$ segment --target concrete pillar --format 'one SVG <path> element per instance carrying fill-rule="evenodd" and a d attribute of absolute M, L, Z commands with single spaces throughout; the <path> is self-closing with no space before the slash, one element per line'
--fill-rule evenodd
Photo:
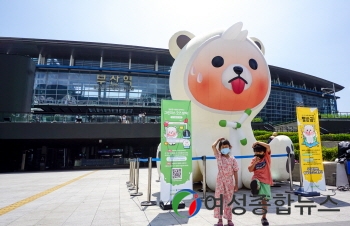
<path fill-rule="evenodd" d="M 103 66 L 103 57 L 101 55 L 100 62 L 100 68 L 104 67 Z"/>
<path fill-rule="evenodd" d="M 70 56 L 70 61 L 69 66 L 74 66 L 74 58 L 72 54 Z"/>
<path fill-rule="evenodd" d="M 156 57 L 155 67 L 155 71 L 158 71 L 158 59 Z"/>

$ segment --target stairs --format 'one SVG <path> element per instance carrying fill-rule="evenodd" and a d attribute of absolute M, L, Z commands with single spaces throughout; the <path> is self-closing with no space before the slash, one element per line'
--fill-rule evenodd
<path fill-rule="evenodd" d="M 275 131 L 278 132 L 297 132 L 298 130 L 297 122 L 292 122 L 290 123 L 289 123 L 281 125 L 275 126 Z M 326 129 L 320 126 L 320 131 L 321 135 L 324 134 L 329 134 L 330 132 Z"/>
<path fill-rule="evenodd" d="M 283 125 L 278 125 L 274 127 L 276 132 L 296 132 L 298 131 L 297 122 L 289 122 L 291 123 L 281 124 Z"/>

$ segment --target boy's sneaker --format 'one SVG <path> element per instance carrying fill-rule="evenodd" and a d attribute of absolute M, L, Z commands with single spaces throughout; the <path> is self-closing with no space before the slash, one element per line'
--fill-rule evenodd
<path fill-rule="evenodd" d="M 267 219 L 266 218 L 262 218 L 261 221 L 262 225 L 269 225 L 269 223 Z"/>
<path fill-rule="evenodd" d="M 258 195 L 259 191 L 258 190 L 258 185 L 256 180 L 253 180 L 250 184 L 251 192 L 253 196 L 254 196 Z"/>

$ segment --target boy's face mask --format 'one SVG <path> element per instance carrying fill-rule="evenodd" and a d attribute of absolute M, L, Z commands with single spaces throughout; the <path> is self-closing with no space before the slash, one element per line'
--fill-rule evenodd
<path fill-rule="evenodd" d="M 253 156 L 259 157 L 261 159 L 266 155 L 262 154 L 256 154 Z"/>
<path fill-rule="evenodd" d="M 222 150 L 221 148 L 221 153 L 225 155 L 226 153 L 227 155 L 230 151 L 230 149 L 228 148 L 223 148 Z"/>

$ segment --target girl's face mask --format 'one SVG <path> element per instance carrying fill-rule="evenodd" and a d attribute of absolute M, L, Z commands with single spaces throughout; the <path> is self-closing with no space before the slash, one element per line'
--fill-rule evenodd
<path fill-rule="evenodd" d="M 225 155 L 226 153 L 227 155 L 230 151 L 230 149 L 228 148 L 223 148 L 222 150 L 221 148 L 221 153 Z"/>

